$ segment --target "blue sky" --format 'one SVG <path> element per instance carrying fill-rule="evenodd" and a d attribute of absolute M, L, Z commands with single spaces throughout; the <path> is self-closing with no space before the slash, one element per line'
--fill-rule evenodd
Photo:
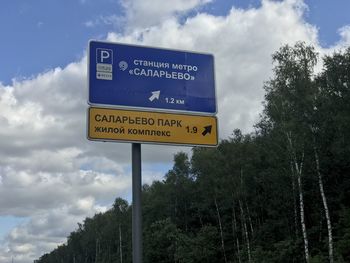
<path fill-rule="evenodd" d="M 309 8 L 309 11 L 305 17 L 306 21 L 317 26 L 319 29 L 319 37 L 320 43 L 324 46 L 328 46 L 334 44 L 334 42 L 339 40 L 338 29 L 342 27 L 350 24 L 350 17 L 348 14 L 348 10 L 350 10 L 350 1 L 344 0 L 323 1 L 317 0 L 308 0 L 306 2 Z"/>
<path fill-rule="evenodd" d="M 264 97 L 263 84 L 272 75 L 271 54 L 284 44 L 291 44 L 301 40 L 313 45 L 320 54 L 327 54 L 350 44 L 350 0 L 281 0 L 178 0 L 7 0 L 1 1 L 0 12 L 0 205 L 0 262 L 9 262 L 13 256 L 17 263 L 29 262 L 65 241 L 68 234 L 86 217 L 107 209 L 117 195 L 130 200 L 131 193 L 130 164 L 130 144 L 90 142 L 86 140 L 86 58 L 85 53 L 89 39 L 96 39 L 208 52 L 215 56 L 219 133 L 221 139 L 228 138 L 237 127 L 244 132 L 250 132 L 261 111 Z M 174 154 L 180 151 L 190 154 L 191 147 L 146 145 L 142 147 L 143 161 L 143 183 L 150 183 L 154 180 L 160 180 L 171 167 Z"/>
<path fill-rule="evenodd" d="M 6 84 L 10 83 L 12 78 L 26 78 L 58 66 L 62 67 L 83 56 L 88 40 L 92 38 L 97 39 L 105 38 L 109 31 L 123 32 L 123 23 L 122 18 L 123 10 L 117 0 L 38 0 L 34 1 L 22 0 L 7 1 L 1 2 L 2 6 L 0 10 L 0 31 L 2 40 L 0 52 L 1 64 L 0 81 Z M 318 27 L 319 31 L 319 41 L 325 47 L 332 45 L 339 40 L 338 28 L 350 24 L 350 1 L 346 0 L 321 1 L 317 0 L 306 0 L 309 10 L 304 17 L 306 21 Z M 259 0 L 216 0 L 198 10 L 217 15 L 226 15 L 233 5 L 238 8 L 259 7 L 261 4 Z M 95 22 L 95 26 L 88 26 L 88 22 Z M 121 19 L 117 24 L 114 19 L 118 17 Z M 112 19 L 108 21 L 103 21 L 102 17 Z"/>
<path fill-rule="evenodd" d="M 13 228 L 17 225 L 24 222 L 25 220 L 24 218 L 20 217 L 6 216 L 2 216 L 4 217 L 0 217 L 0 227 L 1 225 L 0 232 L 0 243 L 2 239 L 9 230 Z"/>
<path fill-rule="evenodd" d="M 3 64 L 0 75 L 0 80 L 6 83 L 10 81 L 11 78 L 20 76 L 27 77 L 58 66 L 63 66 L 83 56 L 83 52 L 87 45 L 88 38 L 98 38 L 105 37 L 108 30 L 115 30 L 115 25 L 109 25 L 101 21 L 101 25 L 89 27 L 85 24 L 89 21 L 97 21 L 103 16 L 122 15 L 118 11 L 115 1 L 107 0 L 92 1 L 66 0 L 37 0 L 33 1 L 21 0 L 3 1 L 0 13 L 0 29 L 2 40 L 0 55 L 2 61 L 6 61 L 6 66 Z"/>

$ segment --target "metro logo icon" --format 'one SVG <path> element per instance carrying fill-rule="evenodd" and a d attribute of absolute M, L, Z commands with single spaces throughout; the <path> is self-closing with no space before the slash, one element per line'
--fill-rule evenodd
<path fill-rule="evenodd" d="M 113 50 L 110 49 L 98 48 L 96 50 L 96 63 L 109 64 L 113 64 Z"/>

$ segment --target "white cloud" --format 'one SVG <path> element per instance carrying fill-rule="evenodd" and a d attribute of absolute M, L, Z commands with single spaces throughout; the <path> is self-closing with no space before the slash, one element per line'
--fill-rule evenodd
<path fill-rule="evenodd" d="M 125 18 L 115 15 L 104 16 L 100 15 L 100 16 L 93 20 L 90 20 L 84 23 L 85 26 L 89 28 L 95 27 L 98 26 L 105 25 L 117 27 L 120 23 L 124 23 Z"/>
<path fill-rule="evenodd" d="M 33 173 L 8 167 L 0 170 L 2 178 L 0 188 L 0 215 L 30 216 L 45 210 L 71 203 L 71 201 L 92 196 L 100 202 L 107 201 L 111 202 L 117 196 L 126 196 L 131 182 L 130 174 L 126 173 L 101 173 L 89 170 L 87 171 L 79 170 L 72 172 L 61 172 L 57 173 L 37 172 Z"/>
<path fill-rule="evenodd" d="M 343 48 L 349 45 L 350 41 L 350 25 L 346 25 L 339 29 L 338 32 L 341 38 L 339 42 L 336 45 L 337 48 Z"/>
<path fill-rule="evenodd" d="M 192 50 L 214 53 L 216 61 L 216 76 L 220 133 L 222 138 L 228 137 L 235 128 L 239 128 L 245 131 L 251 131 L 253 125 L 262 109 L 262 103 L 264 92 L 261 85 L 271 75 L 271 54 L 284 44 L 293 43 L 300 40 L 317 45 L 317 32 L 316 28 L 306 23 L 303 19 L 304 6 L 302 1 L 294 0 L 281 2 L 263 1 L 261 8 L 244 10 L 232 8 L 227 16 L 214 16 L 209 14 L 201 13 L 181 23 L 174 17 L 169 19 L 158 25 L 145 29 L 138 29 L 126 36 L 111 33 L 108 37 L 110 41 L 129 42 L 138 42 L 144 44 L 172 48 Z"/>
<path fill-rule="evenodd" d="M 120 2 L 124 8 L 126 13 L 127 26 L 130 28 L 143 28 L 153 26 L 162 22 L 167 19 L 171 18 L 175 15 L 180 15 L 211 2 L 211 0 L 175 0 L 171 1 L 155 0 L 120 0 Z"/>
<path fill-rule="evenodd" d="M 106 208 L 103 204 L 110 204 L 116 196 L 128 197 L 131 185 L 130 168 L 131 144 L 91 142 L 86 140 L 86 111 L 87 107 L 86 66 L 86 56 L 79 61 L 72 63 L 64 68 L 56 68 L 29 79 L 19 80 L 15 79 L 11 85 L 3 86 L 0 82 L 0 181 L 0 215 L 25 216 L 28 220 L 11 231 L 0 247 L 0 262 L 8 262 L 13 254 L 17 262 L 27 262 L 56 247 L 83 218 Z M 215 16 L 204 13 L 199 13 L 181 22 L 178 16 L 202 6 L 209 1 L 203 0 L 192 0 L 160 1 L 141 0 L 125 1 L 127 30 L 122 34 L 110 33 L 107 40 L 129 43 L 135 43 L 162 47 L 209 52 L 215 54 L 220 138 L 227 138 L 236 127 L 250 132 L 262 108 L 261 104 L 264 94 L 262 87 L 271 74 L 271 54 L 284 44 L 292 44 L 299 40 L 314 44 L 320 52 L 329 52 L 318 47 L 317 29 L 303 21 L 304 3 L 300 0 L 272 1 L 263 0 L 261 7 L 244 10 L 232 8 L 226 16 Z M 172 147 L 149 145 L 142 145 L 142 156 L 144 164 L 143 182 L 150 183 L 155 179 L 159 179 L 172 161 L 174 153 L 180 150 L 190 152 L 190 147 Z M 342 39 L 334 48 L 350 43 L 350 27 L 345 27 L 340 30 Z"/>
<path fill-rule="evenodd" d="M 87 216 L 92 216 L 97 213 L 106 211 L 106 207 L 102 207 L 95 204 L 95 200 L 91 197 L 84 198 L 86 199 L 71 200 L 71 204 L 41 212 L 31 217 L 31 219 L 27 222 L 23 223 L 12 230 L 5 239 L 4 244 L 0 248 L 0 262 L 9 262 L 12 256 L 14 256 L 15 262 L 24 263 L 31 262 L 35 259 L 44 251 L 50 251 L 56 248 L 58 244 L 66 241 L 69 233 L 77 228 L 77 222 L 81 222 Z"/>

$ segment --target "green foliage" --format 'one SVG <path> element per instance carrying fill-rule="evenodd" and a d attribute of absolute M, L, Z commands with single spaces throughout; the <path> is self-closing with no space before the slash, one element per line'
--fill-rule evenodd
<path fill-rule="evenodd" d="M 338 241 L 337 243 L 338 247 L 338 251 L 340 255 L 340 258 L 345 262 L 350 262 L 350 208 L 346 208 L 344 206 L 340 212 L 340 218 L 338 226 L 337 224 L 338 236 Z"/>
<path fill-rule="evenodd" d="M 209 263 L 216 262 L 218 258 L 220 258 L 218 247 L 219 242 L 218 236 L 218 232 L 216 227 L 207 225 L 202 227 L 196 235 L 192 237 L 184 233 L 180 233 L 177 240 L 178 244 L 178 248 L 175 257 L 175 262 L 188 263 Z"/>
<path fill-rule="evenodd" d="M 145 241 L 146 247 L 146 262 L 161 262 L 163 263 L 174 262 L 175 258 L 175 255 L 177 248 L 178 230 L 175 224 L 174 225 L 168 217 L 167 219 L 163 220 L 157 221 L 152 224 L 147 232 L 148 236 L 146 243 Z"/>
<path fill-rule="evenodd" d="M 294 46 L 285 46 L 273 55 L 274 75 L 265 85 L 266 94 L 263 113 L 254 133 L 244 134 L 236 128 L 230 138 L 223 140 L 217 148 L 194 147 L 191 159 L 182 151 L 174 156 L 174 166 L 165 176 L 163 181 L 157 181 L 143 187 L 143 211 L 144 263 L 223 263 L 266 263 L 297 263 L 305 261 L 303 238 L 301 232 L 299 199 L 295 173 L 290 163 L 303 164 L 301 189 L 304 197 L 305 224 L 309 240 L 310 263 L 328 262 L 328 234 L 323 204 L 321 198 L 315 156 L 315 151 L 319 158 L 319 171 L 322 176 L 325 194 L 327 198 L 333 232 L 336 263 L 350 262 L 350 78 L 350 48 L 324 58 L 324 68 L 317 76 L 313 71 L 319 57 L 313 48 L 303 43 L 298 43 Z M 67 243 L 40 258 L 37 263 L 99 263 L 120 262 L 131 263 L 131 206 L 123 199 L 117 198 L 110 210 L 103 214 L 97 214 L 92 218 L 86 218 L 68 238 Z"/>

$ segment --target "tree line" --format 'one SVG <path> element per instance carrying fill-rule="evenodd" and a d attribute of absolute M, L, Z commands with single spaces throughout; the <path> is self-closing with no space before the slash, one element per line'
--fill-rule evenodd
<path fill-rule="evenodd" d="M 350 262 L 350 47 L 323 57 L 323 69 L 315 73 L 320 58 L 313 47 L 300 42 L 293 46 L 285 45 L 273 54 L 273 77 L 264 83 L 265 94 L 264 109 L 253 133 L 245 134 L 236 128 L 229 139 L 222 140 L 217 148 L 193 148 L 191 158 L 182 152 L 175 155 L 173 168 L 167 173 L 162 181 L 156 181 L 149 185 L 144 185 L 142 194 L 144 262 L 185 263 L 239 263 L 324 262 L 337 263 Z M 36 263 L 89 263 L 132 262 L 131 235 L 131 205 L 118 197 L 109 211 L 85 219 L 69 236 L 66 243 L 39 258 Z"/>

